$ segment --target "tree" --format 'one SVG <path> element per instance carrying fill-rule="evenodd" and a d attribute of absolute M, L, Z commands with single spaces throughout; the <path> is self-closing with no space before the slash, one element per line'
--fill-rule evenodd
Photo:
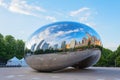
<path fill-rule="evenodd" d="M 120 54 L 120 44 L 115 52 L 114 52 L 116 56 L 119 56 Z"/>
<path fill-rule="evenodd" d="M 115 65 L 116 67 L 120 67 L 120 44 L 115 52 L 114 50 L 115 55 L 116 59 L 115 57 Z"/>
<path fill-rule="evenodd" d="M 25 42 L 24 44 L 23 40 L 16 40 L 16 55 L 19 59 L 23 57 L 24 55 L 24 50 Z"/>
<path fill-rule="evenodd" d="M 6 57 L 6 50 L 5 52 L 6 48 L 5 50 L 5 44 L 4 37 L 1 33 L 0 35 L 0 62 L 5 62 L 7 58 Z"/>
<path fill-rule="evenodd" d="M 8 35 L 4 37 L 1 33 L 0 35 L 0 63 L 2 63 L 6 61 L 14 56 L 17 56 L 20 60 L 20 58 L 24 57 L 24 46 L 25 44 L 23 40 L 16 40 L 13 36 L 9 35 Z"/>
<path fill-rule="evenodd" d="M 116 66 L 119 67 L 120 67 L 120 57 L 119 55 L 116 59 Z"/>
<path fill-rule="evenodd" d="M 7 55 L 6 55 L 8 58 L 9 59 L 16 55 L 16 41 L 14 37 L 10 35 L 6 35 L 8 36 L 5 36 L 5 41 L 6 51 Z"/>
<path fill-rule="evenodd" d="M 99 61 L 95 66 L 107 66 L 105 67 L 113 65 L 112 66 L 114 65 L 114 60 L 112 59 L 115 59 L 111 57 L 114 55 L 112 51 L 108 49 L 104 48 L 102 48 L 101 57 Z"/>
<path fill-rule="evenodd" d="M 114 52 L 112 52 L 107 56 L 108 66 L 110 67 L 114 67 L 115 66 L 115 62 L 116 56 Z"/>

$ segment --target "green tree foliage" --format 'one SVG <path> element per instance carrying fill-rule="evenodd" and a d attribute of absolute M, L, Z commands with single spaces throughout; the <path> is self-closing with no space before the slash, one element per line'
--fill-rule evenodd
<path fill-rule="evenodd" d="M 120 44 L 117 49 L 114 53 L 117 55 L 115 56 L 119 56 L 120 54 Z"/>
<path fill-rule="evenodd" d="M 7 56 L 8 58 L 12 58 L 16 53 L 16 41 L 13 36 L 9 35 L 5 36 L 5 43 Z"/>
<path fill-rule="evenodd" d="M 115 60 L 115 66 L 120 67 L 120 44 L 115 52 L 114 51 L 116 59 Z"/>
<path fill-rule="evenodd" d="M 7 55 L 5 45 L 4 37 L 1 33 L 0 36 L 0 62 L 3 62 L 7 60 L 6 55 Z"/>
<path fill-rule="evenodd" d="M 120 45 L 115 52 L 114 50 L 114 52 L 108 49 L 104 48 L 103 48 L 101 53 L 101 57 L 99 61 L 95 66 L 99 66 L 110 67 L 120 67 Z"/>
<path fill-rule="evenodd" d="M 16 40 L 16 54 L 18 55 L 15 55 L 19 58 L 22 58 L 24 54 L 24 47 L 25 43 L 21 40 Z"/>
<path fill-rule="evenodd" d="M 119 55 L 116 59 L 116 66 L 119 67 L 120 67 L 120 57 Z"/>
<path fill-rule="evenodd" d="M 16 40 L 13 36 L 9 35 L 8 35 L 4 37 L 1 33 L 0 36 L 0 61 L 3 60 L 4 61 L 5 60 L 6 61 L 14 56 L 17 56 L 20 60 L 24 55 L 24 47 L 25 43 L 21 40 Z"/>
<path fill-rule="evenodd" d="M 101 57 L 99 61 L 96 65 L 97 66 L 109 66 L 109 55 L 113 54 L 112 53 L 112 51 L 108 49 L 104 48 L 103 48 L 101 53 Z"/>

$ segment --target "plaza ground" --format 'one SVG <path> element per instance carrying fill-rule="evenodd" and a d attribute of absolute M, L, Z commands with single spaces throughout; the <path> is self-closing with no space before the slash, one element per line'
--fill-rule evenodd
<path fill-rule="evenodd" d="M 38 72 L 28 67 L 14 67 L 16 68 L 10 67 L 12 68 L 0 68 L 0 80 L 120 80 L 120 68 L 114 68 L 98 67 L 92 67 L 85 69 L 80 70 L 71 68 L 68 68 L 60 71 L 49 73 Z"/>

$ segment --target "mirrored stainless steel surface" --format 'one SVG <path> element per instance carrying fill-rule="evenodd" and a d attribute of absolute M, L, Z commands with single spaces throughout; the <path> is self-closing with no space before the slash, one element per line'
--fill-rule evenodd
<path fill-rule="evenodd" d="M 102 46 L 101 40 L 100 37 L 97 32 L 88 26 L 80 23 L 74 22 L 67 21 L 63 22 L 58 22 L 54 23 L 44 26 L 41 27 L 31 35 L 26 43 L 25 48 L 25 58 L 29 66 L 30 66 L 34 69 L 38 70 L 39 71 L 53 71 L 62 69 L 67 67 L 72 66 L 76 68 L 83 68 L 91 66 L 97 62 L 99 60 L 101 52 L 99 48 Z"/>

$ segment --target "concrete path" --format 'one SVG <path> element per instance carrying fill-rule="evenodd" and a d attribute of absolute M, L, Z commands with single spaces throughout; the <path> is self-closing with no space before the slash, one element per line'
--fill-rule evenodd
<path fill-rule="evenodd" d="M 113 68 L 97 67 L 92 67 L 85 69 L 81 70 L 70 68 L 65 69 L 57 72 L 50 73 L 46 73 L 38 72 L 28 67 L 21 67 L 19 68 L 0 68 L 0 80 L 120 80 L 120 68 Z"/>

